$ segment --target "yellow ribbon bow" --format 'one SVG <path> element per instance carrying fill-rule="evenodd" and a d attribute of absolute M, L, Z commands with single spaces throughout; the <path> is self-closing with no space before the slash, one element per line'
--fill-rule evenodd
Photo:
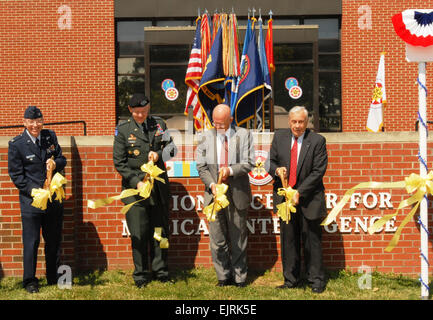
<path fill-rule="evenodd" d="M 297 191 L 293 189 L 289 186 L 288 188 L 279 188 L 277 194 L 285 197 L 285 202 L 280 203 L 282 204 L 277 205 L 277 214 L 281 219 L 287 223 L 289 223 L 289 222 L 291 218 L 291 212 L 295 213 L 296 209 L 292 201 L 293 196 Z"/>
<path fill-rule="evenodd" d="M 56 173 L 53 177 L 51 181 L 49 189 L 50 189 L 50 193 L 51 195 L 56 194 L 56 196 L 55 200 L 58 200 L 61 204 L 63 199 L 65 199 L 65 192 L 63 186 L 67 183 L 67 179 L 60 174 L 61 173 Z"/>
<path fill-rule="evenodd" d="M 417 174 L 413 173 L 406 177 L 404 181 L 393 182 L 389 183 L 367 182 L 361 183 L 348 190 L 340 201 L 328 215 L 322 223 L 322 225 L 328 225 L 333 222 L 338 214 L 349 200 L 355 190 L 368 188 L 372 189 L 391 188 L 405 188 L 407 192 L 413 194 L 411 197 L 405 200 L 401 201 L 395 213 L 383 216 L 382 218 L 378 220 L 370 227 L 368 229 L 369 234 L 373 234 L 383 226 L 388 221 L 397 215 L 402 208 L 415 204 L 415 205 L 399 226 L 396 232 L 385 250 L 390 253 L 397 244 L 399 240 L 403 227 L 410 221 L 417 210 L 424 196 L 431 194 L 433 195 L 433 171 L 430 171 L 426 177 L 424 178 Z"/>
<path fill-rule="evenodd" d="M 63 177 L 60 173 L 56 173 L 52 179 L 48 190 L 41 188 L 36 189 L 36 188 L 32 189 L 31 195 L 33 198 L 32 206 L 33 206 L 42 210 L 46 210 L 48 201 L 52 202 L 52 195 L 57 194 L 55 200 L 59 200 L 60 204 L 65 197 L 65 192 L 62 186 L 67 183 L 67 179 Z"/>
<path fill-rule="evenodd" d="M 151 196 L 150 195 L 154 184 L 154 180 L 157 180 L 163 183 L 166 183 L 163 179 L 158 176 L 164 172 L 164 171 L 159 168 L 158 166 L 154 165 L 154 161 L 149 161 L 148 163 L 144 164 L 141 166 L 141 170 L 147 174 L 146 176 L 147 178 L 142 188 L 140 188 L 140 192 L 139 195 L 146 199 Z"/>
<path fill-rule="evenodd" d="M 227 185 L 223 183 L 219 184 L 216 184 L 216 194 L 214 197 L 214 201 L 203 209 L 203 213 L 207 216 L 208 221 L 215 221 L 216 215 L 219 211 L 225 208 L 229 205 L 229 202 L 226 195 L 225 195 L 228 189 L 228 185 Z"/>
<path fill-rule="evenodd" d="M 167 238 L 163 237 L 162 236 L 162 228 L 160 227 L 155 227 L 154 232 L 154 239 L 160 242 L 160 248 L 165 249 L 169 248 L 169 243 Z"/>
<path fill-rule="evenodd" d="M 433 171 L 430 171 L 425 178 L 413 173 L 408 177 L 405 178 L 405 187 L 407 192 L 413 194 L 411 197 L 405 200 L 401 201 L 395 213 L 387 215 L 383 217 L 377 221 L 370 227 L 368 229 L 369 234 L 373 234 L 378 230 L 388 221 L 397 215 L 400 210 L 405 207 L 415 204 L 414 206 L 400 224 L 398 228 L 390 242 L 384 251 L 391 252 L 397 244 L 399 240 L 402 230 L 407 223 L 412 219 L 420 204 L 423 197 L 429 194 L 433 194 Z"/>
<path fill-rule="evenodd" d="M 138 200 L 125 206 L 121 209 L 121 213 L 127 213 L 131 207 L 135 204 L 148 198 L 149 198 L 154 185 L 154 180 L 157 180 L 165 184 L 165 180 L 158 176 L 165 171 L 154 165 L 154 161 L 149 161 L 148 163 L 144 164 L 139 168 L 146 173 L 144 184 L 138 189 L 126 189 L 122 191 L 119 195 L 110 197 L 104 199 L 92 200 L 88 200 L 87 206 L 92 209 L 94 209 L 110 204 L 115 200 L 119 200 L 139 194 L 143 199 Z"/>

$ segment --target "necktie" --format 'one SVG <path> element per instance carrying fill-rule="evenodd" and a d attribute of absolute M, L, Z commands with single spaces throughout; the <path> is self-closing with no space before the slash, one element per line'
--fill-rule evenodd
<path fill-rule="evenodd" d="M 228 136 L 224 135 L 224 139 L 221 147 L 220 154 L 220 161 L 219 168 L 226 167 L 228 166 L 228 142 L 227 137 Z"/>
<path fill-rule="evenodd" d="M 40 142 L 38 138 L 36 138 L 35 143 L 36 147 L 38 151 L 39 155 L 41 155 L 41 149 Z"/>
<path fill-rule="evenodd" d="M 297 153 L 298 155 L 297 146 L 297 137 L 295 137 L 295 140 L 292 147 L 291 152 L 290 170 L 289 173 L 289 185 L 293 188 L 296 183 L 297 160 Z"/>
<path fill-rule="evenodd" d="M 144 135 L 147 140 L 149 139 L 149 137 L 147 125 L 146 121 L 142 123 L 142 130 Z"/>

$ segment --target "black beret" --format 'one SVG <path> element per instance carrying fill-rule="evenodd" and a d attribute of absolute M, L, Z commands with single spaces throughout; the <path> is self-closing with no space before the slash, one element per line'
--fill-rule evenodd
<path fill-rule="evenodd" d="M 24 114 L 24 118 L 29 119 L 35 119 L 40 118 L 42 117 L 42 113 L 40 109 L 35 106 L 30 106 L 28 107 L 27 107 Z"/>
<path fill-rule="evenodd" d="M 135 93 L 131 98 L 129 101 L 129 106 L 132 107 L 142 107 L 148 105 L 150 101 L 144 94 L 140 93 Z"/>

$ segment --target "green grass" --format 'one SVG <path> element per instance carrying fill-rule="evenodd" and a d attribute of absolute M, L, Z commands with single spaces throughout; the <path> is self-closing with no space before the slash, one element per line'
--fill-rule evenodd
<path fill-rule="evenodd" d="M 192 270 L 174 271 L 170 274 L 175 283 L 163 283 L 156 281 L 151 282 L 144 288 L 139 289 L 135 287 L 130 271 L 115 270 L 109 271 L 96 271 L 84 274 L 75 275 L 71 289 L 61 289 L 56 286 L 47 286 L 44 277 L 40 281 L 40 292 L 36 294 L 28 294 L 22 287 L 21 278 L 7 277 L 0 280 L 0 300 L 160 300 L 313 300 L 420 300 L 420 285 L 417 280 L 397 275 L 389 274 L 372 273 L 371 289 L 362 290 L 357 286 L 360 275 L 345 270 L 329 272 L 326 291 L 321 294 L 314 294 L 307 285 L 294 289 L 275 289 L 278 285 L 282 284 L 283 278 L 280 272 L 267 271 L 263 273 L 249 271 L 247 288 L 239 288 L 232 286 L 220 288 L 215 286 L 217 280 L 213 269 L 198 268 Z"/>

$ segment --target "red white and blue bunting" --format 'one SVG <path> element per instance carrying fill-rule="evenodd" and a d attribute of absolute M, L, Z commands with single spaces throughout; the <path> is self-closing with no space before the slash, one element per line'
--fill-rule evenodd
<path fill-rule="evenodd" d="M 433 45 L 433 9 L 409 9 L 393 16 L 392 21 L 396 32 L 405 42 L 414 46 L 421 46 L 425 47 Z"/>

